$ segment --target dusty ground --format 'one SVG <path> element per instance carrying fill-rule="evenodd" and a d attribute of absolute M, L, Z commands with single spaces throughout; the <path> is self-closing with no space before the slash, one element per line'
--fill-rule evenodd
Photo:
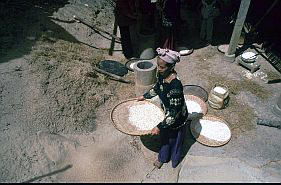
<path fill-rule="evenodd" d="M 108 36 L 99 34 L 81 23 L 71 22 L 73 15 L 80 17 L 92 24 L 98 25 L 109 32 L 113 31 L 113 8 L 109 2 L 103 1 L 70 0 L 57 2 L 51 5 L 46 1 L 39 1 L 36 7 L 30 6 L 25 1 L 21 2 L 11 1 L 13 10 L 1 6 L 2 14 L 7 16 L 1 16 L 0 77 L 0 142 L 2 150 L 0 152 L 0 182 L 178 182 L 199 182 L 202 177 L 185 180 L 179 171 L 186 172 L 180 166 L 174 170 L 169 165 L 164 165 L 160 171 L 149 172 L 153 169 L 152 163 L 157 153 L 158 137 L 135 137 L 126 135 L 119 132 L 113 127 L 109 116 L 112 109 L 119 101 L 129 98 L 134 97 L 134 85 L 117 82 L 97 73 L 93 73 L 93 67 L 100 61 L 106 59 L 116 60 L 124 64 L 125 60 L 120 51 L 120 44 L 116 43 L 113 56 L 108 56 L 108 50 L 110 43 Z M 228 63 L 223 60 L 223 54 L 217 51 L 216 45 L 227 43 L 230 35 L 231 26 L 223 26 L 225 29 L 215 29 L 215 43 L 207 47 L 198 39 L 200 26 L 198 14 L 189 11 L 182 16 L 190 24 L 183 24 L 181 32 L 181 44 L 195 49 L 191 55 L 183 57 L 181 62 L 176 68 L 183 83 L 200 85 L 209 92 L 215 83 L 225 83 L 230 89 L 230 102 L 228 108 L 221 110 L 215 110 L 208 106 L 208 114 L 220 116 L 228 122 L 232 131 L 232 140 L 226 145 L 216 149 L 200 145 L 189 135 L 185 145 L 186 162 L 190 157 L 192 161 L 200 160 L 197 156 L 206 156 L 206 161 L 215 159 L 210 157 L 225 157 L 235 162 L 245 160 L 251 165 L 265 170 L 270 169 L 274 179 L 266 178 L 266 181 L 280 181 L 281 175 L 277 173 L 280 168 L 280 133 L 273 128 L 266 128 L 256 125 L 257 117 L 276 119 L 270 110 L 274 101 L 280 93 L 281 84 L 267 84 L 260 78 L 267 73 L 267 79 L 281 79 L 280 75 L 270 64 L 260 57 L 258 62 L 262 64 L 261 70 L 252 75 L 245 69 L 235 63 Z M 216 28 L 220 27 L 225 21 L 222 16 L 220 20 L 216 22 Z M 129 72 L 124 78 L 133 80 L 133 73 Z M 265 138 L 267 142 L 261 139 Z"/>

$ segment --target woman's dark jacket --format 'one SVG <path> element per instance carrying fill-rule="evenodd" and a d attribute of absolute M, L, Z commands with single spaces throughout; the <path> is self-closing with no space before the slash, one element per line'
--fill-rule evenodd
<path fill-rule="evenodd" d="M 160 75 L 157 82 L 148 92 L 144 94 L 144 98 L 146 99 L 150 99 L 158 95 L 161 101 L 161 107 L 165 114 L 165 119 L 156 126 L 160 129 L 177 129 L 184 125 L 188 115 L 188 112 L 184 97 L 183 91 L 183 87 L 181 81 L 177 78 L 173 79 L 170 83 L 164 82 L 164 80 Z"/>

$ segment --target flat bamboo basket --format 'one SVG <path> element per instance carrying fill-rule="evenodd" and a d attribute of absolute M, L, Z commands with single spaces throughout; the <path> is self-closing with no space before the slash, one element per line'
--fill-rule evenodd
<path fill-rule="evenodd" d="M 152 104 L 156 106 L 160 109 L 163 114 L 163 118 L 164 117 L 164 113 L 159 105 L 153 102 L 146 100 L 142 101 L 138 101 L 135 99 L 129 99 L 118 103 L 112 110 L 110 116 L 113 124 L 116 129 L 128 135 L 138 136 L 150 134 L 151 130 L 140 130 L 129 122 L 129 108 L 132 106 L 137 105 L 148 104 Z M 155 127 L 156 126 L 160 123 L 155 123 Z M 145 116 L 147 115 L 142 115 Z"/>
<path fill-rule="evenodd" d="M 190 125 L 190 129 L 193 136 L 198 142 L 204 145 L 213 147 L 217 147 L 222 146 L 226 144 L 230 141 L 231 138 L 231 133 L 229 138 L 229 139 L 225 141 L 219 141 L 208 138 L 202 135 L 195 130 L 196 124 L 200 124 L 198 120 L 197 118 L 197 120 L 193 120 Z M 218 121 L 222 123 L 226 124 L 230 131 L 230 134 L 231 132 L 231 130 L 227 122 L 221 118 L 214 116 L 212 116 L 208 115 L 203 117 L 200 119 L 214 121 Z"/>
<path fill-rule="evenodd" d="M 203 99 L 206 103 L 208 99 L 208 92 L 202 87 L 198 85 L 184 85 L 183 88 L 183 93 L 186 95 L 193 95 Z"/>
<path fill-rule="evenodd" d="M 185 101 L 190 100 L 188 101 L 193 101 L 199 104 L 202 110 L 203 115 L 206 115 L 208 111 L 207 105 L 203 99 L 197 96 L 192 95 L 188 94 L 186 95 L 184 95 Z M 187 111 L 190 113 L 191 113 L 189 110 Z"/>

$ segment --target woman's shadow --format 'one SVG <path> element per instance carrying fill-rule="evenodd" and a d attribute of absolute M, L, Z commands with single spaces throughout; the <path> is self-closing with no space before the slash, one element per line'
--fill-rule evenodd
<path fill-rule="evenodd" d="M 190 129 L 191 121 L 192 120 L 188 120 L 187 123 L 186 131 L 185 135 L 186 134 L 183 140 L 183 144 L 182 153 L 181 159 L 179 163 L 181 163 L 183 159 L 184 159 L 191 147 L 196 141 L 196 138 L 200 137 L 198 136 L 200 135 L 196 133 L 194 131 L 192 135 L 191 131 L 191 127 Z M 144 146 L 148 149 L 154 152 L 159 152 L 161 146 L 161 142 L 160 135 L 144 135 L 139 137 Z M 200 114 L 197 115 L 200 117 L 194 118 L 193 117 L 193 121 L 197 121 L 203 116 Z M 201 129 L 201 127 L 196 129 L 197 132 L 200 133 Z M 201 124 L 196 124 L 199 125 Z"/>

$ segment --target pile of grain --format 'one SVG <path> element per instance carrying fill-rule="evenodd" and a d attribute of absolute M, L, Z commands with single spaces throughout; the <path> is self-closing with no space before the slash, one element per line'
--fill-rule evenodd
<path fill-rule="evenodd" d="M 150 104 L 142 104 L 140 105 L 136 105 L 129 107 L 129 123 L 136 127 L 140 130 L 150 130 L 152 129 L 160 123 L 164 119 L 164 115 L 160 108 L 159 109 L 156 105 Z"/>
<path fill-rule="evenodd" d="M 223 88 L 218 86 L 214 88 L 214 91 L 220 94 L 225 94 L 226 92 L 227 91 Z"/>
<path fill-rule="evenodd" d="M 200 119 L 200 120 L 195 126 L 195 131 L 201 135 L 202 135 L 210 139 L 218 141 L 227 141 L 231 136 L 231 132 L 227 125 L 221 122 L 217 121 L 213 121 Z"/>

